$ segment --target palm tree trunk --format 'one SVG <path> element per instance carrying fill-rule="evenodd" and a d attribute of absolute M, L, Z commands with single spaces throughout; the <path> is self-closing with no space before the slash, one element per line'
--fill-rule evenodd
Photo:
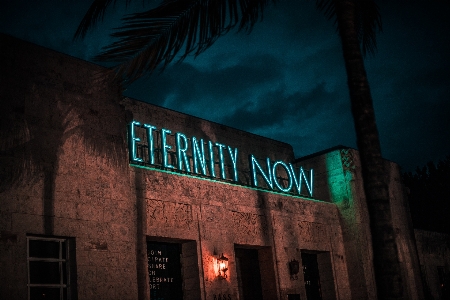
<path fill-rule="evenodd" d="M 338 28 L 342 44 L 349 89 L 353 117 L 361 163 L 362 173 L 369 214 L 373 248 L 373 260 L 378 299 L 403 299 L 403 290 L 401 272 L 392 220 L 386 170 L 381 154 L 381 150 L 374 112 L 372 100 L 356 28 L 355 5 L 355 0 L 335 0 Z"/>

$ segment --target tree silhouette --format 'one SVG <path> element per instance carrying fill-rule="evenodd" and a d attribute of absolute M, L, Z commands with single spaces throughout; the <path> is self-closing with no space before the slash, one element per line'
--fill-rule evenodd
<path fill-rule="evenodd" d="M 430 161 L 426 165 L 421 168 L 417 167 L 415 172 L 407 172 L 402 174 L 404 183 L 409 190 L 409 197 L 408 197 L 411 213 L 413 223 L 415 228 L 450 233 L 450 221 L 447 214 L 450 210 L 450 205 L 448 199 L 450 192 L 450 154 L 446 158 L 439 160 L 437 164 Z"/>
<path fill-rule="evenodd" d="M 373 53 L 376 48 L 376 34 L 381 27 L 381 20 L 378 9 L 373 0 L 315 0 L 316 6 L 330 19 L 334 20 L 341 39 L 353 117 L 361 163 L 364 186 L 369 212 L 373 245 L 374 266 L 378 299 L 403 299 L 403 289 L 400 266 L 392 221 L 386 172 L 381 150 L 369 85 L 362 56 L 367 52 Z M 124 24 L 111 35 L 118 39 L 96 57 L 96 60 L 119 63 L 115 68 L 117 76 L 126 83 L 132 82 L 144 74 L 152 71 L 161 64 L 165 66 L 171 62 L 181 50 L 181 60 L 190 54 L 198 55 L 207 49 L 220 37 L 234 28 L 249 32 L 258 20 L 271 1 L 267 0 L 163 0 L 160 5 L 147 11 L 133 14 L 122 19 Z M 103 16 L 107 8 L 116 2 L 111 0 L 94 0 L 78 28 L 75 37 L 83 37 Z M 132 0 L 126 0 L 127 5 Z"/>

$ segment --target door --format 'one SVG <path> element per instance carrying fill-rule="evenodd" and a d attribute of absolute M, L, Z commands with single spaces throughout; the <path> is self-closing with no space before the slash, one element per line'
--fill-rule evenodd
<path fill-rule="evenodd" d="M 307 298 L 307 300 L 322 300 L 319 272 L 317 260 L 317 254 L 303 253 L 301 255 L 302 259 L 304 279 Z"/>
<path fill-rule="evenodd" d="M 258 300 L 262 299 L 262 294 L 261 277 L 259 265 L 258 250 L 254 249 L 248 249 L 236 248 L 235 251 L 236 260 L 236 264 L 238 279 L 238 286 L 240 295 L 240 299 L 245 300 Z"/>
<path fill-rule="evenodd" d="M 147 242 L 148 271 L 149 275 L 150 297 L 153 300 L 164 300 L 183 299 L 181 265 L 181 244 L 175 243 Z"/>

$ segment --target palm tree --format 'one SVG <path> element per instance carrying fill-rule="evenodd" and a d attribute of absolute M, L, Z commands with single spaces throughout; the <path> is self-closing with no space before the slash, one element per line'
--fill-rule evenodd
<path fill-rule="evenodd" d="M 382 157 L 372 100 L 363 60 L 363 56 L 366 52 L 373 53 L 376 48 L 376 34 L 381 28 L 380 14 L 374 0 L 315 0 L 317 8 L 325 13 L 328 18 L 334 19 L 341 39 L 358 147 L 361 159 L 362 172 L 370 219 L 373 249 L 375 275 L 379 299 L 403 299 L 403 290 L 401 272 L 392 220 L 386 171 Z M 124 83 L 128 83 L 153 70 L 161 64 L 165 66 L 173 60 L 181 50 L 183 59 L 189 54 L 199 55 L 214 43 L 216 39 L 234 28 L 245 31 L 250 31 L 270 2 L 269 0 L 163 0 L 160 5 L 147 11 L 133 14 L 124 18 L 124 24 L 111 35 L 118 39 L 95 58 L 102 61 L 119 63 L 115 69 L 117 75 Z M 111 5 L 113 0 L 95 0 L 78 27 L 75 37 L 84 37 L 88 30 L 93 27 Z"/>

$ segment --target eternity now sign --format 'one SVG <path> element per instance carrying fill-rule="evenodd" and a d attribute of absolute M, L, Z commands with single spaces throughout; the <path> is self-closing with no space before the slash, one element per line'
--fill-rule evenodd
<path fill-rule="evenodd" d="M 155 126 L 134 121 L 128 125 L 128 136 L 129 158 L 131 163 L 140 164 L 147 164 L 161 167 L 168 170 L 179 171 L 195 176 L 206 176 L 214 179 L 231 180 L 240 185 L 238 178 L 238 149 L 218 142 L 208 141 L 206 142 L 193 136 L 189 138 L 181 132 L 174 133 L 174 144 L 169 144 L 168 137 L 172 135 L 172 131 L 165 128 L 159 129 Z M 258 173 L 270 190 L 279 191 L 286 193 L 296 193 L 301 194 L 302 186 L 306 186 L 309 196 L 313 197 L 313 169 L 310 170 L 309 179 L 301 166 L 297 171 L 293 164 L 280 161 L 273 162 L 267 157 L 264 165 L 259 163 L 256 157 L 250 153 L 248 157 L 248 163 L 251 175 L 251 185 L 257 188 L 261 187 L 258 182 Z M 136 133 L 136 127 L 145 129 L 147 144 L 143 143 Z M 278 174 L 282 169 L 287 176 L 287 184 L 280 183 Z M 137 148 L 146 149 L 147 160 L 139 156 L 145 154 Z M 218 158 L 219 174 L 216 174 L 215 162 Z M 226 170 L 227 166 L 231 166 L 231 170 L 228 179 Z M 176 159 L 170 159 L 174 153 Z M 161 155 L 156 155 L 157 151 Z M 171 164 L 172 160 L 176 162 Z"/>

